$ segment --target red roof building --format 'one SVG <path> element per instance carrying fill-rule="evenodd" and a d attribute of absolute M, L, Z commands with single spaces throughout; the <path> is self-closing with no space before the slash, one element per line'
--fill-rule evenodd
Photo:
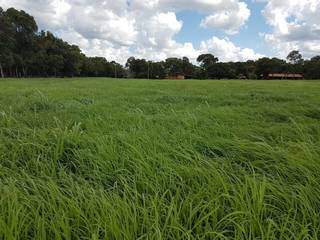
<path fill-rule="evenodd" d="M 170 75 L 166 78 L 169 80 L 184 80 L 185 79 L 185 75 L 181 74 L 173 74 L 175 75 Z"/>
<path fill-rule="evenodd" d="M 269 80 L 276 79 L 274 80 L 279 79 L 286 79 L 291 80 L 289 79 L 296 80 L 302 79 L 304 78 L 302 74 L 295 74 L 279 73 L 275 73 L 271 74 L 268 74 L 268 75 L 267 79 L 271 79 Z"/>

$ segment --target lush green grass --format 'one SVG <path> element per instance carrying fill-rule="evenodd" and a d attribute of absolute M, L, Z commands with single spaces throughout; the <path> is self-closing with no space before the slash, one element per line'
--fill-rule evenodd
<path fill-rule="evenodd" d="M 39 80 L 0 80 L 0 239 L 319 239 L 320 234 L 320 81 L 152 81 L 89 79 L 69 79 Z"/>

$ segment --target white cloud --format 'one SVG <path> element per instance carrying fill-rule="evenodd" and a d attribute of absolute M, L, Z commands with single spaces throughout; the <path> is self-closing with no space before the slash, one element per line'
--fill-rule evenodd
<path fill-rule="evenodd" d="M 272 33 L 264 34 L 265 39 L 279 54 L 279 56 L 284 57 L 292 50 L 300 50 L 307 58 L 320 53 L 320 23 L 319 19 L 320 11 L 320 0 L 265 0 L 267 4 L 263 12 L 263 14 L 267 22 L 273 29 Z"/>
<path fill-rule="evenodd" d="M 187 10 L 197 11 L 206 17 L 202 20 L 201 26 L 208 28 L 220 29 L 229 34 L 235 34 L 246 22 L 250 16 L 250 11 L 245 3 L 241 0 L 128 0 L 31 0 L 0 0 L 0 5 L 5 8 L 12 7 L 25 10 L 35 17 L 41 29 L 47 29 L 54 32 L 60 37 L 71 43 L 79 45 L 84 52 L 91 56 L 103 56 L 111 60 L 116 60 L 124 63 L 127 58 L 133 55 L 150 59 L 158 60 L 173 56 L 179 57 L 186 56 L 194 60 L 203 49 L 197 49 L 189 42 L 180 43 L 173 39 L 181 30 L 184 22 L 177 20 L 176 12 Z M 239 49 L 244 52 L 235 55 L 239 59 L 245 55 L 255 55 L 254 51 Z M 219 51 L 227 55 L 220 59 L 229 59 L 230 52 Z M 217 47 L 211 50 L 218 51 Z M 231 45 L 230 40 L 225 40 Z M 208 51 L 212 49 L 208 47 Z"/>
<path fill-rule="evenodd" d="M 246 4 L 242 2 L 241 2 L 235 5 L 235 9 L 232 11 L 224 10 L 208 16 L 201 22 L 201 26 L 203 27 L 210 28 L 217 28 L 224 29 L 227 34 L 237 34 L 242 25 L 243 26 L 250 16 L 250 10 L 248 9 Z"/>
<path fill-rule="evenodd" d="M 170 0 L 151 0 L 147 1 L 135 0 L 131 0 L 131 6 L 133 10 L 140 11 L 147 11 L 151 12 L 158 11 L 177 11 L 190 10 L 197 11 L 206 15 L 208 15 L 202 20 L 201 27 L 220 29 L 224 31 L 228 34 L 233 34 L 237 33 L 242 26 L 246 23 L 250 16 L 250 11 L 246 3 L 238 0 Z"/>
<path fill-rule="evenodd" d="M 255 60 L 260 58 L 264 56 L 260 54 L 256 54 L 252 49 L 246 48 L 242 48 L 237 46 L 228 39 L 229 38 L 220 39 L 216 37 L 212 37 L 214 38 L 208 40 L 201 43 L 200 51 L 203 53 L 208 52 L 212 53 L 220 59 L 218 60 L 225 61 L 240 61 Z"/>
<path fill-rule="evenodd" d="M 135 28 L 135 19 L 128 16 L 125 12 L 122 14 L 118 14 L 118 5 L 102 5 L 104 4 L 94 5 L 90 4 L 91 1 L 87 0 L 80 1 L 76 4 L 72 5 L 71 9 L 68 14 L 69 23 L 69 27 L 70 27 L 87 39 L 92 39 L 107 40 L 113 43 L 121 45 L 132 45 L 136 40 L 137 32 Z M 124 9 L 126 7 L 126 3 L 124 1 L 123 5 Z"/>
<path fill-rule="evenodd" d="M 37 22 L 41 28 L 45 28 L 44 27 L 48 28 L 53 29 L 59 28 L 63 26 L 67 23 L 67 14 L 71 8 L 71 6 L 68 1 L 60 0 L 35 0 L 31 1 L 25 0 L 0 0 L 0 6 L 6 9 L 6 8 L 13 7 L 24 10 L 36 17 Z"/>

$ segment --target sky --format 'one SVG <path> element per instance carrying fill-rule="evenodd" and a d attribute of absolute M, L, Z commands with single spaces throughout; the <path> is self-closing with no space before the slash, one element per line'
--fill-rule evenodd
<path fill-rule="evenodd" d="M 131 56 L 153 60 L 163 60 L 169 57 L 187 57 L 196 62 L 197 56 L 203 53 L 211 53 L 216 56 L 222 61 L 239 61 L 254 60 L 265 56 L 285 58 L 291 50 L 299 50 L 306 59 L 320 54 L 320 0 L 0 0 L 0 6 L 5 9 L 12 7 L 24 10 L 35 17 L 40 29 L 49 30 L 59 37 L 70 43 L 78 45 L 87 56 L 101 56 L 123 63 Z"/>

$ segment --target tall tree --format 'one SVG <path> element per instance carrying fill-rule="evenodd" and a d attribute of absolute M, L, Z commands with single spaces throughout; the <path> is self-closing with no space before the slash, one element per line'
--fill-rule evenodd
<path fill-rule="evenodd" d="M 209 69 L 207 68 L 214 64 L 218 62 L 219 60 L 218 58 L 211 54 L 204 54 L 200 55 L 197 59 L 197 62 L 199 62 L 201 66 L 205 69 Z"/>
<path fill-rule="evenodd" d="M 11 68 L 11 67 L 14 63 L 13 55 L 13 51 L 15 46 L 15 38 L 13 29 L 11 24 L 6 14 L 0 6 L 0 74 L 2 78 L 5 77 L 5 73 L 4 69 L 7 68 Z"/>
<path fill-rule="evenodd" d="M 166 76 L 166 69 L 165 62 L 161 61 L 159 62 L 151 62 L 150 65 L 150 78 L 153 79 L 164 79 Z"/>
<path fill-rule="evenodd" d="M 24 74 L 26 72 L 27 60 L 33 55 L 36 44 L 36 40 L 35 35 L 38 29 L 36 22 L 32 16 L 23 11 L 19 11 L 13 8 L 9 8 L 5 13 L 5 17 L 9 21 L 13 31 L 14 31 L 14 37 L 15 39 L 14 44 L 15 44 L 13 53 L 15 61 L 15 67 L 14 72 L 17 77 L 21 75 L 21 70 Z"/>
<path fill-rule="evenodd" d="M 315 56 L 311 58 L 311 61 L 316 61 L 320 62 L 320 56 Z"/>
<path fill-rule="evenodd" d="M 269 73 L 283 73 L 287 72 L 286 62 L 283 60 L 276 58 L 272 58 L 272 59 L 265 57 L 256 61 L 256 74 L 258 78 L 267 78 Z"/>
<path fill-rule="evenodd" d="M 185 57 L 183 57 L 182 60 L 182 68 L 184 75 L 188 78 L 192 78 L 193 75 L 195 70 L 194 67 L 194 65 L 190 62 L 189 58 Z"/>
<path fill-rule="evenodd" d="M 311 60 L 305 62 L 304 67 L 304 71 L 305 78 L 310 79 L 320 79 L 320 56 L 316 56 L 312 58 L 311 59 Z"/>
<path fill-rule="evenodd" d="M 200 54 L 202 55 L 198 56 L 197 61 L 200 65 L 202 69 L 202 74 L 204 78 L 211 79 L 216 78 L 216 74 L 218 70 L 216 64 L 218 63 L 219 59 L 213 55 L 211 54 Z"/>
<path fill-rule="evenodd" d="M 127 61 L 126 66 L 128 69 L 130 73 L 130 77 L 144 79 L 148 78 L 149 75 L 150 77 L 150 64 L 144 59 L 137 59 L 133 57 L 130 57 Z"/>
<path fill-rule="evenodd" d="M 293 51 L 292 51 L 288 54 L 287 59 L 291 64 L 300 64 L 304 61 L 303 60 L 302 56 L 299 51 L 295 50 Z"/>
<path fill-rule="evenodd" d="M 166 69 L 166 73 L 169 75 L 171 75 L 184 74 L 183 69 L 183 61 L 181 59 L 177 58 L 167 58 L 165 62 Z"/>

